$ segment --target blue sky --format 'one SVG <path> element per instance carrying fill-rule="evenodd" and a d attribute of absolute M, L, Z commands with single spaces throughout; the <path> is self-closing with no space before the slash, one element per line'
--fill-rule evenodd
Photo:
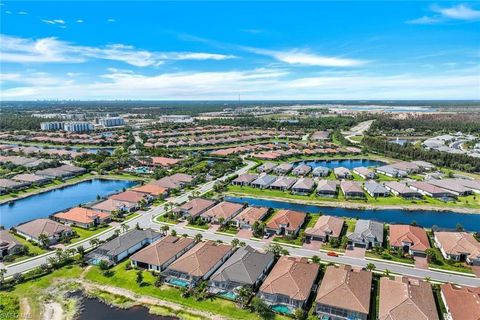
<path fill-rule="evenodd" d="M 458 2 L 303 2 L 124 2 L 68 2 L 64 1 L 42 2 L 1 1 L 0 52 L 2 100 L 63 99 L 122 99 L 201 100 L 246 99 L 480 99 L 480 3 Z"/>

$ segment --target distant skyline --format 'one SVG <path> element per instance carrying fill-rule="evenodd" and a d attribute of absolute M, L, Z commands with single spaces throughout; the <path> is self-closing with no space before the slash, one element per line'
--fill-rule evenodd
<path fill-rule="evenodd" d="M 64 1 L 42 2 L 1 1 L 0 70 L 1 100 L 65 99 L 86 100 L 104 99 L 181 100 L 237 100 L 239 95 L 244 100 L 399 100 L 480 99 L 480 2 L 303 2 L 125 2 L 70 2 Z"/>

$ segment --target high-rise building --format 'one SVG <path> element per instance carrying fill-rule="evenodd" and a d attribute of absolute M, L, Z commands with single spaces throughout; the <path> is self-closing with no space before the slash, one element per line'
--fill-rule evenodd
<path fill-rule="evenodd" d="M 120 117 L 107 117 L 105 118 L 100 118 L 98 122 L 101 125 L 105 127 L 109 127 L 120 126 L 124 125 L 125 123 L 124 119 Z"/>
<path fill-rule="evenodd" d="M 86 122 L 65 122 L 64 125 L 64 130 L 68 132 L 81 132 L 90 131 L 94 129 L 94 127 L 92 123 Z"/>
<path fill-rule="evenodd" d="M 46 131 L 52 131 L 63 130 L 64 126 L 64 123 L 62 122 L 43 122 L 39 125 L 41 126 L 41 130 Z"/>

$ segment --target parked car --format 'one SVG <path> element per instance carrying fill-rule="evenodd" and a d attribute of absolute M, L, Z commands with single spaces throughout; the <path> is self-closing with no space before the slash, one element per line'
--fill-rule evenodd
<path fill-rule="evenodd" d="M 327 253 L 327 256 L 338 257 L 338 254 L 335 252 L 331 251 Z"/>

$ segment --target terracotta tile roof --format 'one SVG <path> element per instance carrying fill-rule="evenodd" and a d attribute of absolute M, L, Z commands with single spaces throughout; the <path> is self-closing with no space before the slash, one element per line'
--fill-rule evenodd
<path fill-rule="evenodd" d="M 58 213 L 53 216 L 59 219 L 66 220 L 79 223 L 88 224 L 94 222 L 95 219 L 98 218 L 102 220 L 109 217 L 110 214 L 97 211 L 91 209 L 76 207 L 64 212 Z"/>
<path fill-rule="evenodd" d="M 281 294 L 300 301 L 307 300 L 310 295 L 311 291 L 319 270 L 319 264 L 309 263 L 307 259 L 303 258 L 288 256 L 282 256 L 271 271 L 260 288 L 259 291 L 271 294 Z"/>
<path fill-rule="evenodd" d="M 144 263 L 157 266 L 161 266 L 168 261 L 174 257 L 180 252 L 193 244 L 194 240 L 190 238 L 181 238 L 169 235 L 155 242 L 147 247 L 143 249 L 131 256 L 131 260 L 133 260 Z"/>
<path fill-rule="evenodd" d="M 252 226 L 254 222 L 257 221 L 261 220 L 267 213 L 269 209 L 270 208 L 264 207 L 247 207 L 239 214 L 234 218 L 237 221 L 246 223 Z"/>
<path fill-rule="evenodd" d="M 169 158 L 165 157 L 152 157 L 152 163 L 155 165 L 166 166 L 170 166 L 174 165 L 180 161 L 180 159 Z"/>
<path fill-rule="evenodd" d="M 188 274 L 191 276 L 202 277 L 212 269 L 214 265 L 218 263 L 223 257 L 229 253 L 233 248 L 229 245 L 216 243 L 212 241 L 208 241 L 199 243 L 169 266 L 168 269 L 177 271 Z"/>
<path fill-rule="evenodd" d="M 200 198 L 195 198 L 185 203 L 178 208 L 181 211 L 186 211 L 193 217 L 195 217 L 208 208 L 212 207 L 215 203 L 214 201 Z"/>
<path fill-rule="evenodd" d="M 141 201 L 145 198 L 145 194 L 143 193 L 128 190 L 117 194 L 113 195 L 109 197 L 110 199 L 128 202 L 133 203 L 137 203 Z"/>
<path fill-rule="evenodd" d="M 33 237 L 38 238 L 41 234 L 45 234 L 49 236 L 67 231 L 73 230 L 70 227 L 48 219 L 37 219 L 20 225 L 16 227 L 16 230 L 23 233 Z"/>
<path fill-rule="evenodd" d="M 397 247 L 402 247 L 404 242 L 412 243 L 410 248 L 417 251 L 424 251 L 430 247 L 429 241 L 426 233 L 424 229 L 418 226 L 404 225 L 392 224 L 394 225 L 390 225 L 390 233 L 389 237 L 390 245 Z"/>
<path fill-rule="evenodd" d="M 280 210 L 267 222 L 266 227 L 270 229 L 280 229 L 282 225 L 287 225 L 286 230 L 293 231 L 299 229 L 304 222 L 306 217 L 306 213 L 297 211 L 289 210 Z"/>
<path fill-rule="evenodd" d="M 230 219 L 243 208 L 242 204 L 235 203 L 223 201 L 212 208 L 209 209 L 200 216 L 205 217 L 206 217 L 214 219 L 218 219 L 222 218 L 226 220 L 226 221 Z"/>
<path fill-rule="evenodd" d="M 164 194 L 168 191 L 166 188 L 153 184 L 144 184 L 146 185 L 136 187 L 131 190 L 137 192 L 150 194 L 154 196 L 160 196 Z"/>
<path fill-rule="evenodd" d="M 117 210 L 119 210 L 122 208 L 130 209 L 134 207 L 135 205 L 134 203 L 122 201 L 111 199 L 105 199 L 107 200 L 98 203 L 90 207 L 95 210 L 97 210 L 109 211 L 109 212 Z"/>
<path fill-rule="evenodd" d="M 342 218 L 334 217 L 335 216 L 322 215 L 317 221 L 314 226 L 306 229 L 305 232 L 306 235 L 310 235 L 323 236 L 330 235 L 334 237 L 339 237 L 341 233 L 343 227 L 344 221 Z"/>
<path fill-rule="evenodd" d="M 480 288 L 466 287 L 462 287 L 454 284 L 446 283 L 441 286 L 441 291 L 445 302 L 451 315 L 453 320 L 476 320 L 480 319 Z"/>
<path fill-rule="evenodd" d="M 368 315 L 370 307 L 371 286 L 372 280 L 372 273 L 365 270 L 353 270 L 350 266 L 346 265 L 340 267 L 328 266 L 317 294 L 316 301 L 318 303 L 362 313 Z"/>
<path fill-rule="evenodd" d="M 405 277 L 398 277 L 392 280 L 387 277 L 382 277 L 380 281 L 379 320 L 438 320 L 437 310 L 431 286 L 428 282 L 416 279 L 409 279 Z"/>
<path fill-rule="evenodd" d="M 474 238 L 472 234 L 465 232 L 435 232 L 435 237 L 441 245 L 447 254 L 459 255 L 460 254 L 468 253 L 468 257 L 475 259 L 480 259 L 480 243 Z"/>

